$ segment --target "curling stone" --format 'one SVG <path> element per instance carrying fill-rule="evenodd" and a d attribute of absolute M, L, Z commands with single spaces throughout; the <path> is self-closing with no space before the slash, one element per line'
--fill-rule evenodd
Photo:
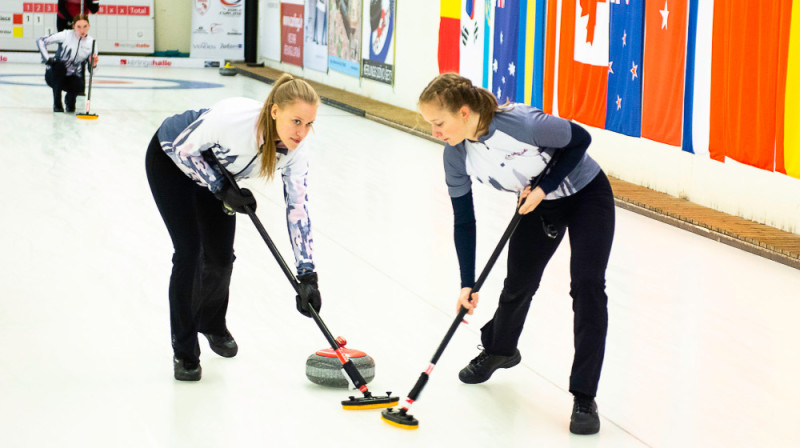
<path fill-rule="evenodd" d="M 351 383 L 343 369 L 341 361 L 337 357 L 335 351 L 331 348 L 327 348 L 318 351 L 307 358 L 306 365 L 306 376 L 312 382 L 323 386 L 339 388 L 348 388 Z M 368 384 L 374 378 L 375 374 L 375 364 L 373 359 L 362 351 L 346 348 L 346 340 L 338 336 L 337 341 L 345 354 L 353 363 L 361 375 Z"/>
<path fill-rule="evenodd" d="M 219 71 L 220 75 L 227 76 L 233 76 L 237 74 L 237 73 L 236 69 L 232 66 L 231 66 L 230 62 L 226 62 L 224 66 L 220 67 Z"/>

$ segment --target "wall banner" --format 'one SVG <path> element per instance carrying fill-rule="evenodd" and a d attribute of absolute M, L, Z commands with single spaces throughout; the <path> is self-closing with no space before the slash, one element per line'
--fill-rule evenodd
<path fill-rule="evenodd" d="M 303 57 L 304 3 L 295 1 L 284 1 L 281 5 L 281 62 L 297 65 L 302 67 L 303 63 Z"/>
<path fill-rule="evenodd" d="M 196 58 L 206 58 L 240 60 L 244 59 L 244 16 L 243 12 L 244 0 L 192 0 L 193 8 L 192 14 L 191 57 Z"/>
<path fill-rule="evenodd" d="M 328 27 L 327 0 L 305 0 L 305 25 L 303 55 L 303 63 L 304 67 L 324 72 L 327 72 L 328 64 L 328 50 L 327 46 L 328 34 Z"/>
<path fill-rule="evenodd" d="M 328 22 L 329 26 L 328 41 L 328 64 L 330 69 L 356 77 L 360 77 L 361 41 L 361 20 L 362 0 L 329 0 L 328 7 Z"/>
<path fill-rule="evenodd" d="M 365 19 L 362 38 L 363 45 L 362 50 L 362 77 L 392 85 L 394 80 L 394 42 L 396 13 L 395 0 L 368 0 L 364 5 L 363 15 Z"/>

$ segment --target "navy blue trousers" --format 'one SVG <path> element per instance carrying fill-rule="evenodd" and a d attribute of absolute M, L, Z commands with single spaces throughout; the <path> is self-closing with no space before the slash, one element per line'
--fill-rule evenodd
<path fill-rule="evenodd" d="M 544 201 L 532 212 L 524 216 L 509 241 L 508 254 L 508 270 L 498 307 L 492 319 L 482 327 L 482 344 L 489 353 L 507 355 L 515 352 L 534 295 L 540 284 L 544 269 L 564 237 L 568 232 L 571 251 L 570 272 L 571 276 L 570 293 L 573 300 L 574 322 L 574 357 L 570 380 L 570 392 L 596 396 L 604 355 L 608 321 L 605 275 L 613 239 L 615 220 L 614 200 L 610 185 L 604 173 L 600 172 L 596 178 L 576 194 L 562 199 Z M 543 225 L 543 219 L 559 231 L 555 239 L 548 236 Z"/>
<path fill-rule="evenodd" d="M 172 240 L 174 251 L 172 259 L 173 265 L 169 286 L 170 319 L 173 349 L 176 357 L 185 360 L 188 367 L 199 361 L 198 332 L 214 334 L 224 334 L 226 330 L 226 315 L 229 298 L 229 289 L 234 257 L 235 216 L 230 216 L 223 211 L 221 202 L 206 188 L 199 186 L 183 173 L 165 153 L 155 135 L 147 149 L 145 165 L 147 176 L 154 199 Z"/>

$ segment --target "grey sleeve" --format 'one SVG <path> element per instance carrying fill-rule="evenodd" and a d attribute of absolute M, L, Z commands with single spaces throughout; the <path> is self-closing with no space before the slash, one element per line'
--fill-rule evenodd
<path fill-rule="evenodd" d="M 445 145 L 445 149 L 443 155 L 445 174 L 445 178 L 450 197 L 454 198 L 463 196 L 471 191 L 471 180 L 466 168 L 466 150 L 462 144 L 455 146 Z"/>
<path fill-rule="evenodd" d="M 531 113 L 527 115 L 528 126 L 532 143 L 541 148 L 545 147 L 550 148 L 560 148 L 564 147 L 570 143 L 572 136 L 572 132 L 570 122 L 562 118 L 547 114 L 537 109 L 533 109 Z"/>

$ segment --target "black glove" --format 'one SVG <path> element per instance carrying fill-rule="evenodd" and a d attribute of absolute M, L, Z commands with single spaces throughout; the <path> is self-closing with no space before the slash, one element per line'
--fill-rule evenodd
<path fill-rule="evenodd" d="M 49 57 L 45 63 L 47 66 L 51 66 L 55 64 L 56 60 L 54 57 Z"/>
<path fill-rule="evenodd" d="M 306 317 L 312 317 L 308 307 L 313 306 L 314 310 L 319 313 L 321 306 L 321 296 L 318 287 L 318 280 L 317 273 L 312 272 L 301 275 L 297 277 L 299 281 L 298 290 L 299 293 L 296 297 L 297 310 Z"/>
<path fill-rule="evenodd" d="M 215 196 L 231 209 L 239 213 L 247 213 L 246 207 L 250 207 L 250 211 L 255 212 L 257 204 L 252 192 L 246 188 L 241 188 L 238 192 L 230 184 L 226 183 L 220 191 L 214 194 Z"/>

